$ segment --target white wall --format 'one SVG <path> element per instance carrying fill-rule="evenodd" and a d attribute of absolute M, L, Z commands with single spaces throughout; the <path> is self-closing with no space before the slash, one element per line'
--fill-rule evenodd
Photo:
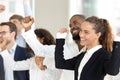
<path fill-rule="evenodd" d="M 49 30 L 55 37 L 56 33 L 60 27 L 68 27 L 68 18 L 69 10 L 68 12 L 69 8 L 68 10 L 69 4 L 69 0 L 35 0 L 35 25 L 38 27 L 47 28 L 45 29 Z"/>

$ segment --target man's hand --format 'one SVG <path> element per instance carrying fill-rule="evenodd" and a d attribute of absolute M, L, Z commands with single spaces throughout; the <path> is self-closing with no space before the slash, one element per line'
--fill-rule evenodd
<path fill-rule="evenodd" d="M 4 11 L 5 11 L 5 6 L 1 4 L 0 5 L 0 13 Z"/>
<path fill-rule="evenodd" d="M 120 32 L 119 32 L 117 34 L 120 38 Z"/>
<path fill-rule="evenodd" d="M 66 33 L 67 32 L 68 34 L 69 30 L 66 28 L 61 28 L 61 30 L 60 28 L 58 32 L 62 33 Z"/>
<path fill-rule="evenodd" d="M 35 56 L 35 61 L 37 65 L 40 69 L 41 70 L 45 70 L 47 68 L 44 64 L 43 66 L 43 62 L 45 58 L 43 57 Z"/>
<path fill-rule="evenodd" d="M 25 30 L 26 31 L 30 30 L 32 25 L 34 22 L 34 21 L 33 17 L 29 16 L 25 17 L 22 21 L 22 24 Z"/>

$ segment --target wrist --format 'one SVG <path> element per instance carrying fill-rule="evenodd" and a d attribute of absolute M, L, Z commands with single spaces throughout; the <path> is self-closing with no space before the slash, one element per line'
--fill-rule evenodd
<path fill-rule="evenodd" d="M 67 33 L 62 33 L 58 32 L 56 38 L 59 39 L 65 39 L 67 35 Z"/>

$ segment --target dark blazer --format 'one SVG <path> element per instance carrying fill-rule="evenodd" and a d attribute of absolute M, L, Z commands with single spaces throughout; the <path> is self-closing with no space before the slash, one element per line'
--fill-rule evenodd
<path fill-rule="evenodd" d="M 14 60 L 16 61 L 27 60 L 25 59 L 30 58 L 29 53 L 28 55 L 25 51 L 25 48 L 23 48 L 19 46 L 17 46 L 15 51 Z M 29 71 L 27 70 L 25 71 L 14 71 L 14 80 L 29 80 Z"/>
<path fill-rule="evenodd" d="M 0 80 L 5 80 L 5 76 L 4 69 L 3 59 L 1 55 L 0 56 Z"/>
<path fill-rule="evenodd" d="M 65 42 L 65 40 L 63 39 L 57 39 L 56 41 L 55 56 L 55 66 L 58 68 L 63 69 L 74 70 L 75 72 L 75 76 L 74 80 L 102 80 L 104 79 L 104 77 L 107 73 L 111 75 L 115 75 L 118 74 L 119 70 L 120 62 L 120 43 L 118 42 L 114 42 L 113 49 L 114 47 L 113 52 L 113 53 L 108 52 L 103 48 L 101 48 L 94 53 L 88 61 L 84 67 L 81 73 L 81 75 L 80 79 L 78 79 L 78 68 L 81 61 L 85 53 L 82 53 L 78 55 L 77 56 L 70 59 L 65 60 L 63 54 L 63 50 L 64 50 L 63 46 Z"/>

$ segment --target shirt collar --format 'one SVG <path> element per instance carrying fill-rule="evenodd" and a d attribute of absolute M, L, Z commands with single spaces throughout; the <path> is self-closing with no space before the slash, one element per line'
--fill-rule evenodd
<path fill-rule="evenodd" d="M 99 49 L 102 48 L 102 45 L 98 45 L 94 47 L 87 51 L 87 53 L 92 54 Z"/>
<path fill-rule="evenodd" d="M 11 55 L 14 56 L 17 45 L 17 43 L 15 43 L 11 49 L 10 52 Z"/>
<path fill-rule="evenodd" d="M 79 53 L 86 52 L 86 46 L 84 46 L 80 51 Z"/>

